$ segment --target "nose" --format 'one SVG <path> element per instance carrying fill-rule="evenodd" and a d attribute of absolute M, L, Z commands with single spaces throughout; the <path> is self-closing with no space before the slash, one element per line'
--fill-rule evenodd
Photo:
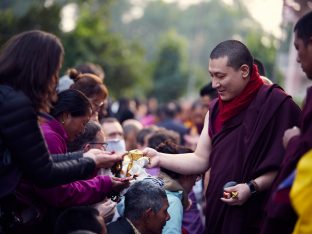
<path fill-rule="evenodd" d="M 212 78 L 212 88 L 214 88 L 214 89 L 219 87 L 220 85 L 220 83 L 214 78 Z"/>
<path fill-rule="evenodd" d="M 301 62 L 299 57 L 297 53 L 296 60 L 299 64 Z"/>
<path fill-rule="evenodd" d="M 171 218 L 169 213 L 167 212 L 166 222 L 167 221 L 171 219 L 169 218 Z"/>

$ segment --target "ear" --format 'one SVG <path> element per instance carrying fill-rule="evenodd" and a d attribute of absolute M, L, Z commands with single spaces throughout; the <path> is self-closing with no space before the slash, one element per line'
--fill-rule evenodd
<path fill-rule="evenodd" d="M 63 125 L 65 123 L 66 117 L 66 113 L 63 112 L 59 118 L 59 120 Z"/>
<path fill-rule="evenodd" d="M 146 221 L 150 219 L 149 218 L 154 214 L 154 211 L 150 208 L 148 208 L 148 209 L 144 211 L 143 216 Z"/>
<path fill-rule="evenodd" d="M 89 144 L 85 144 L 83 147 L 83 152 L 86 152 L 90 150 L 91 149 L 91 145 Z"/>
<path fill-rule="evenodd" d="M 240 68 L 240 69 L 242 73 L 242 77 L 243 79 L 247 79 L 249 75 L 250 71 L 249 66 L 247 64 L 243 64 Z"/>
<path fill-rule="evenodd" d="M 70 114 L 66 112 L 63 112 L 60 119 L 63 124 L 64 124 L 64 122 L 68 119 Z"/>

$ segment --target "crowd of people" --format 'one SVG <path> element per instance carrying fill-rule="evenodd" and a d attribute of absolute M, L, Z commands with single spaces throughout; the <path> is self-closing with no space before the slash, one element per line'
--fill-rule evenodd
<path fill-rule="evenodd" d="M 53 34 L 38 30 L 32 30 L 13 36 L 2 48 L 0 57 L 0 233 L 47 233 L 64 234 L 75 233 L 148 234 L 152 233 L 227 234 L 312 233 L 312 221 L 309 214 L 312 204 L 310 196 L 312 177 L 311 162 L 312 136 L 310 119 L 311 115 L 312 90 L 308 89 L 302 110 L 285 91 L 265 77 L 265 69 L 242 42 L 235 40 L 227 40 L 219 43 L 211 52 L 208 66 L 211 82 L 200 89 L 198 99 L 192 102 L 180 102 L 176 100 L 159 104 L 153 97 L 144 102 L 122 98 L 113 102 L 109 97 L 109 88 L 105 84 L 105 72 L 98 65 L 87 63 L 69 69 L 66 75 L 58 79 L 64 55 L 64 49 L 59 39 Z M 294 27 L 297 60 L 308 79 L 312 79 L 312 11 L 301 18 Z M 150 160 L 143 177 L 121 176 L 120 163 L 128 152 L 137 148 Z"/>

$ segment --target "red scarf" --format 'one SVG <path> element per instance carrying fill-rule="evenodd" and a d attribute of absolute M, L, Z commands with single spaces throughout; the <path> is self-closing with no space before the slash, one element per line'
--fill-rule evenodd
<path fill-rule="evenodd" d="M 239 95 L 230 101 L 225 102 L 221 100 L 220 95 L 218 103 L 219 111 L 216 118 L 216 119 L 214 123 L 214 129 L 217 133 L 221 130 L 224 123 L 241 112 L 242 111 L 248 106 L 253 99 L 257 93 L 257 92 L 263 84 L 263 80 L 260 77 L 257 66 L 254 63 L 253 67 L 253 71 L 251 75 L 250 80 L 240 95 Z"/>

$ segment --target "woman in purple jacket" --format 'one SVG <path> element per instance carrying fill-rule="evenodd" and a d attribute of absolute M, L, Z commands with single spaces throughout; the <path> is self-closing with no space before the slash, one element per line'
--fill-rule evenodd
<path fill-rule="evenodd" d="M 92 106 L 88 99 L 81 91 L 70 89 L 59 93 L 58 100 L 54 105 L 50 113 L 52 115 L 44 114 L 43 113 L 40 125 L 50 153 L 56 154 L 67 153 L 67 143 L 72 141 L 83 133 L 85 126 L 90 119 L 92 114 Z M 35 188 L 36 194 L 49 209 L 55 211 L 55 209 L 63 208 L 81 205 L 90 205 L 104 200 L 106 196 L 113 192 L 118 192 L 128 186 L 128 182 L 122 182 L 108 176 L 95 176 L 87 180 L 78 181 L 48 189 Z M 49 222 L 52 226 L 54 224 L 54 220 L 49 215 Z M 44 222 L 45 229 L 48 224 Z"/>

